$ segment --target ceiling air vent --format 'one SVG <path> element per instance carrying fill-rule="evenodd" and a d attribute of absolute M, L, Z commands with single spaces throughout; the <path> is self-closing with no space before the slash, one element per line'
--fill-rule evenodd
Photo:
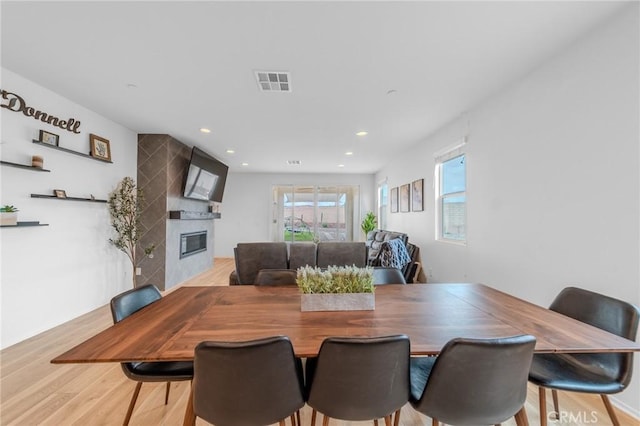
<path fill-rule="evenodd" d="M 266 92 L 291 92 L 291 80 L 289 72 L 275 71 L 255 71 L 256 80 L 261 91 Z"/>
<path fill-rule="evenodd" d="M 290 165 L 301 165 L 301 161 L 299 160 L 287 160 L 287 164 Z"/>

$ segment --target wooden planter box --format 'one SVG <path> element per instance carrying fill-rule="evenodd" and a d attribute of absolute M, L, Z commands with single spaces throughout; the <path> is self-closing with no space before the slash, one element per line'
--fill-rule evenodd
<path fill-rule="evenodd" d="M 347 293 L 343 294 L 301 294 L 301 312 L 314 311 L 340 311 L 363 310 L 375 310 L 375 293 Z"/>

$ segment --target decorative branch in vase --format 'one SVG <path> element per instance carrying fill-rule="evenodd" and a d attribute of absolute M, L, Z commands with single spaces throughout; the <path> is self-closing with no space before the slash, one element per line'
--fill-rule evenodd
<path fill-rule="evenodd" d="M 126 177 L 121 180 L 117 186 L 109 195 L 108 200 L 108 204 L 111 220 L 111 224 L 117 234 L 116 238 L 110 238 L 109 242 L 127 255 L 131 262 L 133 275 L 133 286 L 135 289 L 137 282 L 136 270 L 140 260 L 136 254 L 136 247 L 142 236 L 140 228 L 140 217 L 144 200 L 143 192 L 136 185 L 135 181 L 130 177 Z M 155 245 L 153 244 L 143 249 L 145 257 L 150 256 L 155 249 Z"/>

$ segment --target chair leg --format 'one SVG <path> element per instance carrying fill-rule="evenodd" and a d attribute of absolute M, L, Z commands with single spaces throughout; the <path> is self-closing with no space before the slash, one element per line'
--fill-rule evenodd
<path fill-rule="evenodd" d="M 323 414 L 323 426 L 329 426 L 329 417 L 327 415 Z"/>
<path fill-rule="evenodd" d="M 193 388 L 191 388 L 186 407 L 184 420 L 183 421 L 183 426 L 195 426 L 196 418 L 194 411 L 193 402 Z"/>
<path fill-rule="evenodd" d="M 552 396 L 555 413 L 554 414 L 554 419 L 559 419 L 560 413 L 559 403 L 558 394 L 557 390 L 553 389 L 552 390 Z"/>
<path fill-rule="evenodd" d="M 285 421 L 284 420 L 280 420 L 279 422 L 279 426 L 286 426 L 285 423 Z"/>
<path fill-rule="evenodd" d="M 392 415 L 387 415 L 389 416 L 385 416 L 384 421 L 385 419 L 385 426 L 392 426 Z"/>
<path fill-rule="evenodd" d="M 401 411 L 401 409 L 398 409 L 395 413 L 394 422 L 394 426 L 399 426 L 399 422 Z"/>
<path fill-rule="evenodd" d="M 302 426 L 301 419 L 300 410 L 297 410 L 296 412 L 297 426 Z"/>
<path fill-rule="evenodd" d="M 127 426 L 128 425 L 140 391 L 142 384 L 142 382 L 137 382 L 136 387 L 132 396 L 126 415 L 123 424 L 123 426 Z"/>
<path fill-rule="evenodd" d="M 540 422 L 540 426 L 547 426 L 546 400 L 546 389 L 540 386 L 538 387 L 539 399 L 539 410 Z"/>
<path fill-rule="evenodd" d="M 379 426 L 378 421 L 379 420 L 375 419 L 373 421 L 374 426 Z"/>
<path fill-rule="evenodd" d="M 525 408 L 523 404 L 523 406 L 514 417 L 515 417 L 516 425 L 519 426 L 529 426 L 529 424 Z"/>
<path fill-rule="evenodd" d="M 438 420 L 434 418 L 432 418 L 432 426 L 440 426 L 440 424 Z"/>
<path fill-rule="evenodd" d="M 171 382 L 167 382 L 166 384 L 165 401 L 165 405 L 169 404 L 168 403 L 169 396 L 170 390 Z"/>
<path fill-rule="evenodd" d="M 317 412 L 316 409 L 313 409 L 312 411 L 311 422 L 311 426 L 315 426 Z"/>
<path fill-rule="evenodd" d="M 619 426 L 620 424 L 617 417 L 613 407 L 607 395 L 606 394 L 602 394 L 600 395 L 603 401 L 608 414 L 614 426 Z"/>

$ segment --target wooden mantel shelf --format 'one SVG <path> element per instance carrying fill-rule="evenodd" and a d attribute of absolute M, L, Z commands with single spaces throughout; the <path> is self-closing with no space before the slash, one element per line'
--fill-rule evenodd
<path fill-rule="evenodd" d="M 209 212 L 189 211 L 180 210 L 176 211 L 169 211 L 169 219 L 186 220 L 208 220 L 217 219 L 221 218 L 221 213 Z"/>

